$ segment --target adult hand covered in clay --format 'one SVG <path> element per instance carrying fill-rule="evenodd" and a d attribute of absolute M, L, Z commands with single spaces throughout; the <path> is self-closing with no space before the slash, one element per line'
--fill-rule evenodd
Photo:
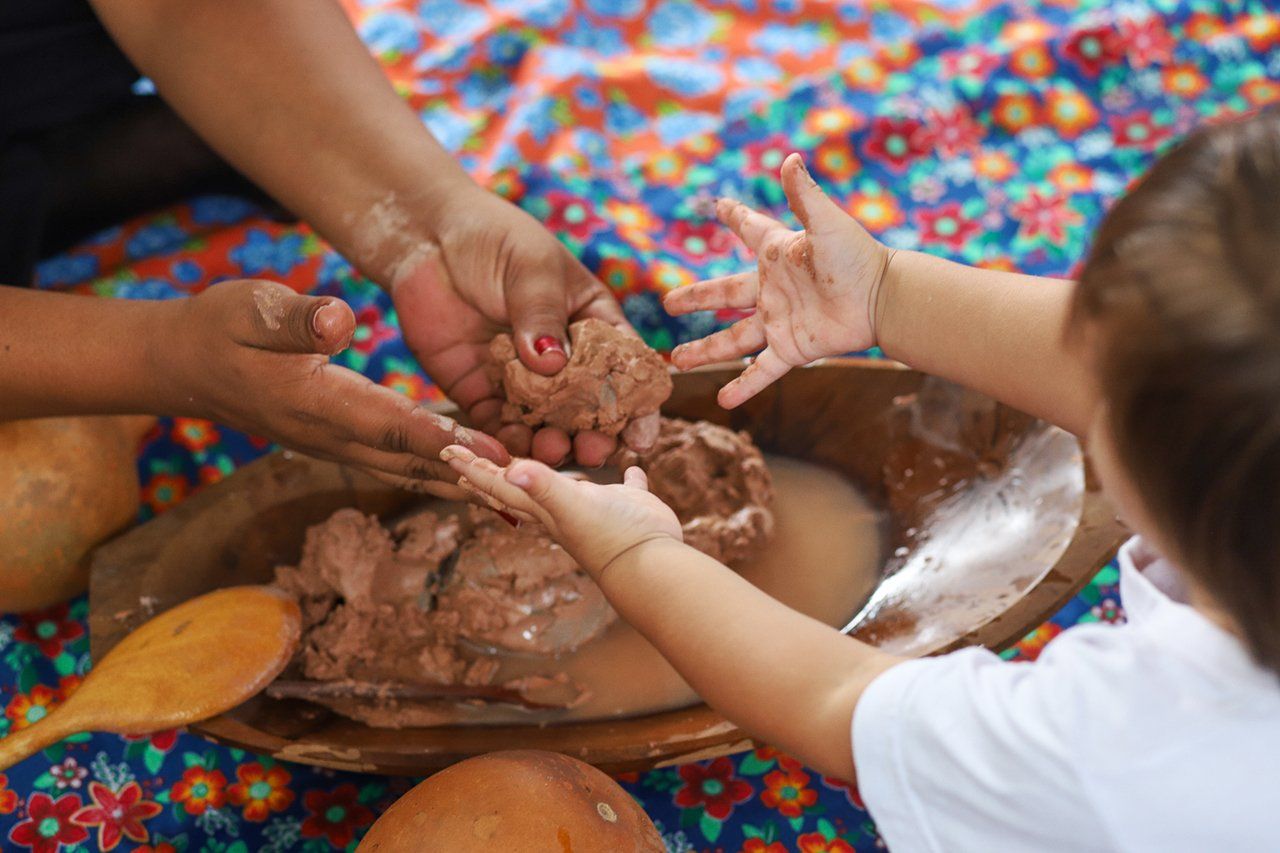
<path fill-rule="evenodd" d="M 519 360 L 538 374 L 553 375 L 566 366 L 567 323 L 592 316 L 635 336 L 610 292 L 533 217 L 479 187 L 450 206 L 450 213 L 435 227 L 435 241 L 423 245 L 416 257 L 403 264 L 390 288 L 407 344 L 435 382 L 464 410 L 476 426 L 499 437 L 514 455 L 532 455 L 551 464 L 559 464 L 573 451 L 580 465 L 599 466 L 616 448 L 616 438 L 596 432 L 580 432 L 572 441 L 565 430 L 549 427 L 536 432 L 522 424 L 501 424 L 503 396 L 486 369 L 491 338 L 511 328 Z"/>
<path fill-rule="evenodd" d="M 782 182 L 790 207 L 805 228 L 794 232 L 779 222 L 736 201 L 720 199 L 716 207 L 717 217 L 737 234 L 758 257 L 757 270 L 704 281 L 669 292 L 663 303 L 669 313 L 679 315 L 701 310 L 754 309 L 754 313 L 725 330 L 676 348 L 671 355 L 680 370 L 743 356 L 762 350 L 746 370 L 720 390 L 718 400 L 726 408 L 736 407 L 796 366 L 822 358 L 867 348 L 876 344 L 876 310 L 882 282 L 893 253 L 838 207 L 812 180 L 798 155 L 793 153 L 782 165 Z"/>
<path fill-rule="evenodd" d="M 381 479 L 410 490 L 454 497 L 459 495 L 452 472 L 437 458 L 442 447 L 461 442 L 502 463 L 510 457 L 494 438 L 469 430 L 350 370 L 330 363 L 329 358 L 347 347 L 356 323 L 349 306 L 334 298 L 301 296 L 282 284 L 264 281 L 233 281 L 215 285 L 194 298 L 165 304 L 174 314 L 166 318 L 168 341 L 159 355 L 165 365 L 162 408 L 167 412 L 206 418 L 268 438 L 306 454 L 362 467 Z"/>

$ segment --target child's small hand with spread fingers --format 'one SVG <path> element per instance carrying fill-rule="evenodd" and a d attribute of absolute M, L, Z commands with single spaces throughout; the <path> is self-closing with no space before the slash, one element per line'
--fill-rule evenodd
<path fill-rule="evenodd" d="M 446 447 L 440 455 L 460 477 L 459 484 L 492 508 L 544 526 L 553 538 L 597 581 L 617 558 L 645 543 L 660 539 L 682 542 L 681 526 L 674 512 L 648 489 L 646 474 L 634 465 L 625 472 L 623 484 L 603 485 L 562 474 L 539 462 L 522 458 L 503 468 L 459 445 Z"/>
<path fill-rule="evenodd" d="M 791 208 L 805 228 L 794 232 L 779 222 L 736 201 L 720 199 L 716 207 L 717 217 L 737 234 L 758 257 L 758 270 L 705 281 L 671 291 L 664 300 L 665 309 L 674 316 L 702 310 L 755 309 L 754 313 L 725 330 L 676 348 L 672 353 L 675 366 L 684 369 L 743 356 L 763 349 L 751 365 L 720 391 L 719 402 L 728 409 L 737 406 L 795 367 L 826 357 L 868 348 L 876 344 L 876 317 L 879 292 L 892 253 L 824 194 L 807 172 L 798 153 L 790 155 L 782 166 L 782 183 Z"/>

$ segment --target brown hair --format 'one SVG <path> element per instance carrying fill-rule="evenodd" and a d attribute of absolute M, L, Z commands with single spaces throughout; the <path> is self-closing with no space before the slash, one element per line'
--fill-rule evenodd
<path fill-rule="evenodd" d="M 1280 672 L 1280 112 L 1272 111 L 1198 131 L 1162 158 L 1126 197 L 1117 202 L 1101 226 L 1077 287 L 1071 327 L 1096 332 L 1098 377 L 1117 454 L 1177 559 L 1236 620 L 1254 657 L 1271 671 Z"/>

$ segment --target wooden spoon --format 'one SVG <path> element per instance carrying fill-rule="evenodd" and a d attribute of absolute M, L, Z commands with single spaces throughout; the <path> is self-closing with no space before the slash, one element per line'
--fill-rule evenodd
<path fill-rule="evenodd" d="M 237 706 L 263 689 L 280 673 L 291 658 L 299 642 L 301 623 L 299 608 L 290 596 L 269 586 L 242 586 L 220 589 L 184 602 L 148 621 L 128 635 L 98 662 L 71 696 L 45 718 L 0 740 L 0 769 L 5 769 L 66 736 L 85 731 L 103 731 L 130 735 L 143 734 L 205 720 Z"/>

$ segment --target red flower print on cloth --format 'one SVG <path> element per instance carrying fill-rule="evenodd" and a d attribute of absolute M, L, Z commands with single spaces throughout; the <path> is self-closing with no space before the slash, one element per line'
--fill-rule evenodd
<path fill-rule="evenodd" d="M 344 848 L 352 841 L 356 830 L 372 824 L 374 816 L 371 810 L 358 802 L 358 793 L 354 784 L 344 784 L 329 792 L 314 790 L 306 792 L 303 801 L 310 813 L 301 826 L 301 835 L 305 838 L 326 837 L 334 847 Z"/>
<path fill-rule="evenodd" d="M 546 200 L 550 206 L 550 211 L 543 222 L 551 232 L 557 234 L 566 234 L 578 240 L 585 240 L 606 226 L 604 220 L 595 214 L 592 202 L 565 192 L 555 191 L 546 194 Z"/>
<path fill-rule="evenodd" d="M 1113 117 L 1110 122 L 1116 144 L 1120 146 L 1130 146 L 1147 151 L 1153 150 L 1170 135 L 1168 128 L 1155 124 L 1150 113 L 1145 111 L 1128 115 Z"/>
<path fill-rule="evenodd" d="M 177 743 L 178 729 L 167 729 L 155 733 L 140 735 L 125 735 L 121 736 L 127 741 L 149 741 L 151 746 L 161 752 L 168 752 Z"/>
<path fill-rule="evenodd" d="M 958 51 L 951 51 L 943 54 L 940 60 L 944 78 L 962 78 L 980 82 L 984 80 L 1000 67 L 1001 59 L 998 55 L 984 48 L 977 47 Z"/>
<path fill-rule="evenodd" d="M 1078 91 L 1065 88 L 1053 88 L 1045 95 L 1045 115 L 1048 122 L 1060 135 L 1067 139 L 1075 139 L 1085 131 L 1097 124 L 1099 117 L 1098 111 L 1091 101 Z"/>
<path fill-rule="evenodd" d="M 16 792 L 9 788 L 9 780 L 6 774 L 0 773 L 0 814 L 12 814 L 18 806 L 19 798 Z"/>
<path fill-rule="evenodd" d="M 704 807 L 707 815 L 717 820 L 726 820 L 732 812 L 734 805 L 748 800 L 753 792 L 752 786 L 745 780 L 735 777 L 733 763 L 728 757 L 720 757 L 707 764 L 691 764 L 680 767 L 677 773 L 686 784 L 675 793 L 674 802 L 682 808 Z"/>
<path fill-rule="evenodd" d="M 882 231 L 902 224 L 905 217 L 894 195 L 886 193 L 858 194 L 849 199 L 848 207 L 849 213 L 870 231 Z"/>
<path fill-rule="evenodd" d="M 763 840 L 759 838 L 751 838 L 746 840 L 739 853 L 789 853 L 788 849 L 782 842 L 775 841 L 767 843 Z"/>
<path fill-rule="evenodd" d="M 958 202 L 949 202 L 933 210 L 921 209 L 917 211 L 915 218 L 921 230 L 921 241 L 925 243 L 940 244 L 954 251 L 961 251 L 969 239 L 982 231 L 981 224 L 965 216 Z"/>
<path fill-rule="evenodd" d="M 18 846 L 29 849 L 35 853 L 56 853 L 62 845 L 78 844 L 88 838 L 88 830 L 74 823 L 71 818 L 81 808 L 81 797 L 72 793 L 65 794 L 55 801 L 41 791 L 31 794 L 27 804 L 27 819 L 14 826 L 9 834 L 9 840 Z"/>
<path fill-rule="evenodd" d="M 1046 46 L 1042 44 L 1031 44 L 1020 47 L 1011 54 L 1009 66 L 1012 71 L 1022 77 L 1033 80 L 1047 77 L 1057 71 L 1057 65 L 1052 55 Z"/>
<path fill-rule="evenodd" d="M 84 635 L 84 629 L 81 624 L 68 618 L 69 609 L 65 603 L 46 609 L 22 614 L 20 622 L 13 635 L 16 640 L 37 645 L 44 657 L 55 658 L 63 651 L 64 645 Z"/>
<path fill-rule="evenodd" d="M 817 147 L 813 156 L 813 165 L 817 172 L 836 181 L 846 181 L 859 169 L 860 164 L 853 152 L 852 147 L 846 139 L 837 139 L 825 142 Z"/>
<path fill-rule="evenodd" d="M 79 809 L 71 818 L 78 825 L 91 828 L 98 827 L 98 846 L 101 851 L 112 851 L 124 837 L 136 842 L 146 842 L 150 833 L 143 825 L 143 821 L 153 818 L 162 811 L 162 806 L 157 802 L 145 800 L 140 787 L 136 781 L 130 782 L 116 793 L 98 781 L 90 782 L 89 792 L 94 804 Z"/>
<path fill-rule="evenodd" d="M 1079 213 L 1068 206 L 1064 198 L 1060 196 L 1045 196 L 1038 190 L 1029 190 L 1026 198 L 1011 205 L 1010 210 L 1013 218 L 1019 222 L 1018 237 L 1030 240 L 1041 238 L 1052 244 L 1060 244 L 1066 240 L 1066 230 L 1069 226 L 1082 224 L 1083 218 Z"/>
<path fill-rule="evenodd" d="M 227 799 L 233 805 L 243 807 L 243 816 L 247 821 L 262 822 L 273 812 L 284 811 L 294 801 L 295 793 L 287 787 L 291 778 L 290 773 L 278 765 L 266 769 L 258 761 L 238 766 L 236 773 L 238 781 L 227 788 Z"/>
<path fill-rule="evenodd" d="M 1280 43 L 1280 15 L 1273 13 L 1255 13 L 1242 18 L 1236 25 L 1237 31 L 1246 39 L 1253 50 L 1259 52 L 1268 51 L 1275 46 Z"/>
<path fill-rule="evenodd" d="M 132 853 L 181 853 L 174 845 L 168 842 L 161 842 L 153 846 L 149 844 L 139 846 L 134 848 Z"/>
<path fill-rule="evenodd" d="M 692 262 L 701 262 L 713 256 L 727 254 L 734 245 L 731 232 L 715 221 L 710 220 L 696 223 L 681 218 L 671 225 L 664 242 L 668 248 Z"/>
<path fill-rule="evenodd" d="M 1245 83 L 1241 88 L 1241 92 L 1252 106 L 1257 107 L 1280 101 L 1280 83 L 1262 78 L 1255 78 Z"/>
<path fill-rule="evenodd" d="M 1159 17 L 1153 16 L 1143 21 L 1126 20 L 1122 23 L 1120 28 L 1121 38 L 1130 63 L 1134 68 L 1143 68 L 1154 65 L 1162 65 L 1171 61 L 1176 43 Z"/>
<path fill-rule="evenodd" d="M 775 809 L 782 815 L 789 818 L 800 817 L 806 808 L 813 806 L 817 801 L 817 791 L 807 786 L 810 779 L 809 774 L 800 769 L 773 770 L 764 776 L 765 787 L 760 794 L 761 802 L 768 807 Z"/>
<path fill-rule="evenodd" d="M 864 148 L 868 157 L 881 161 L 893 171 L 903 171 L 911 160 L 927 152 L 932 144 L 930 131 L 920 120 L 912 118 L 900 118 L 878 117 L 873 122 Z"/>
<path fill-rule="evenodd" d="M 211 771 L 201 766 L 194 766 L 186 769 L 181 779 L 172 786 L 171 795 L 173 802 L 181 804 L 188 815 L 198 815 L 211 808 L 219 808 L 225 803 L 225 789 L 227 782 L 225 775 L 220 771 L 215 770 Z"/>
<path fill-rule="evenodd" d="M 856 853 L 855 848 L 842 839 L 836 838 L 829 839 L 817 831 L 800 835 L 797 839 L 797 848 L 800 853 Z"/>
<path fill-rule="evenodd" d="M 192 452 L 199 453 L 205 450 L 219 441 L 221 437 L 217 427 L 208 421 L 190 418 L 175 418 L 172 430 L 172 435 L 175 441 Z"/>
<path fill-rule="evenodd" d="M 624 295 L 641 292 L 646 289 L 648 282 L 638 262 L 630 258 L 619 258 L 609 257 L 603 259 L 597 272 L 597 277 L 616 294 Z"/>
<path fill-rule="evenodd" d="M 9 701 L 4 713 L 10 721 L 12 731 L 21 730 L 45 718 L 61 701 L 58 692 L 44 685 L 35 685 L 29 694 L 19 694 Z"/>
<path fill-rule="evenodd" d="M 1109 26 L 1079 30 L 1073 35 L 1063 48 L 1063 53 L 1080 67 L 1083 73 L 1090 77 L 1097 76 L 1104 67 L 1115 63 L 1124 57 L 1125 43 L 1119 32 Z"/>
<path fill-rule="evenodd" d="M 144 503 L 154 512 L 159 513 L 175 505 L 183 499 L 189 490 L 188 481 L 180 475 L 175 474 L 157 473 L 152 475 L 150 480 L 143 489 L 142 495 Z"/>
<path fill-rule="evenodd" d="M 1162 71 L 1162 84 L 1171 93 L 1186 98 L 1192 98 L 1200 94 L 1209 87 L 1209 81 L 1195 65 L 1189 64 L 1172 65 Z"/>
<path fill-rule="evenodd" d="M 1015 652 L 1012 660 L 1023 661 L 1034 661 L 1053 638 L 1062 632 L 1062 628 L 1055 623 L 1050 622 L 1040 626 L 1016 644 L 1014 648 Z"/>
<path fill-rule="evenodd" d="M 356 326 L 351 339 L 351 346 L 354 350 L 367 356 L 384 343 L 398 336 L 397 330 L 384 320 L 382 312 L 374 304 L 361 308 L 356 314 Z"/>
<path fill-rule="evenodd" d="M 931 111 L 928 124 L 931 128 L 931 141 L 938 150 L 947 155 L 953 155 L 976 148 L 982 138 L 983 130 L 965 106 L 959 106 L 947 112 Z"/>
<path fill-rule="evenodd" d="M 821 781 L 824 786 L 832 790 L 843 791 L 849 803 L 858 809 L 865 810 L 865 805 L 861 797 L 860 793 L 855 785 L 844 780 L 826 776 L 822 776 Z"/>
<path fill-rule="evenodd" d="M 780 134 L 774 134 L 758 141 L 749 143 L 742 148 L 745 156 L 748 169 L 752 172 L 761 172 L 776 177 L 784 159 L 793 149 L 793 144 L 788 137 Z"/>
<path fill-rule="evenodd" d="M 995 125 L 1009 133 L 1014 134 L 1037 123 L 1040 119 L 1040 105 L 1032 95 L 1024 93 L 1005 93 L 998 97 L 992 109 L 992 120 Z"/>

